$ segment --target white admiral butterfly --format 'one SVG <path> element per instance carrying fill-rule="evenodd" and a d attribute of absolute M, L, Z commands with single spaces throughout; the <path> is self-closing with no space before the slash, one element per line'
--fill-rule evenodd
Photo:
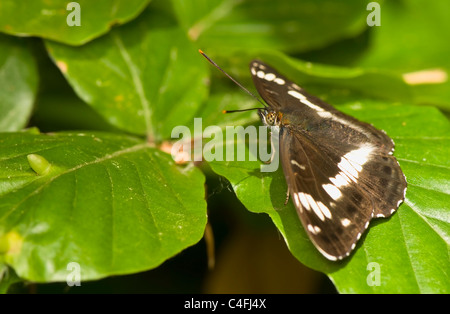
<path fill-rule="evenodd" d="M 341 112 L 303 89 L 260 61 L 251 61 L 250 69 L 257 91 L 267 104 L 258 109 L 262 122 L 266 125 L 279 128 L 279 145 L 280 159 L 290 194 L 300 219 L 309 237 L 317 249 L 329 260 L 341 260 L 351 253 L 372 218 L 391 216 L 404 200 L 407 186 L 406 179 L 396 159 L 393 155 L 394 144 L 391 138 L 368 123 L 362 122 Z M 217 65 L 207 57 L 210 62 L 220 69 Z"/>

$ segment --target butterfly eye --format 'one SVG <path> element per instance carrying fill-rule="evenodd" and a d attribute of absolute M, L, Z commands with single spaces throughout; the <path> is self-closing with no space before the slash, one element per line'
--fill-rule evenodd
<path fill-rule="evenodd" d="M 276 121 L 276 113 L 272 111 L 270 112 L 266 115 L 266 120 L 267 124 L 272 125 L 270 126 L 275 125 Z"/>

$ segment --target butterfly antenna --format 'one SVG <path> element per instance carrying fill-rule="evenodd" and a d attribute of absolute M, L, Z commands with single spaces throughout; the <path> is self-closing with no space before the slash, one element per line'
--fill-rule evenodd
<path fill-rule="evenodd" d="M 261 101 L 261 100 L 242 85 L 227 73 L 211 59 L 201 50 L 199 48 L 199 53 L 203 55 L 209 62 L 224 74 L 237 85 L 244 91 L 255 99 L 260 103 L 262 104 L 264 108 L 254 108 L 238 110 L 226 111 L 222 111 L 225 113 L 238 112 L 251 110 L 260 109 L 264 109 L 267 107 L 265 103 Z"/>

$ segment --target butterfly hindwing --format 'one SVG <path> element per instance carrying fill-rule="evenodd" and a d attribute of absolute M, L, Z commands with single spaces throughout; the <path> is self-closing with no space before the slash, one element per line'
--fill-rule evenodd
<path fill-rule="evenodd" d="M 361 235 L 367 227 L 373 213 L 363 208 L 372 208 L 372 201 L 354 181 L 337 167 L 334 162 L 335 157 L 330 157 L 328 153 L 324 153 L 317 149 L 316 145 L 309 139 L 295 134 L 290 134 L 290 129 L 281 129 L 280 134 L 280 158 L 290 194 L 302 223 L 312 241 L 323 255 L 332 260 L 340 259 L 348 255 Z"/>

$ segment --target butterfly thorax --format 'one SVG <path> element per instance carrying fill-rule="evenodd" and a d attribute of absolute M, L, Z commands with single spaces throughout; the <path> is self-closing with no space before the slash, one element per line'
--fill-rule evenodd
<path fill-rule="evenodd" d="M 282 127 L 286 127 L 295 126 L 296 129 L 301 129 L 308 130 L 311 123 L 308 123 L 306 118 L 296 112 L 282 111 L 278 111 L 271 109 L 260 109 L 259 114 L 264 125 L 271 127 L 273 126 Z"/>

